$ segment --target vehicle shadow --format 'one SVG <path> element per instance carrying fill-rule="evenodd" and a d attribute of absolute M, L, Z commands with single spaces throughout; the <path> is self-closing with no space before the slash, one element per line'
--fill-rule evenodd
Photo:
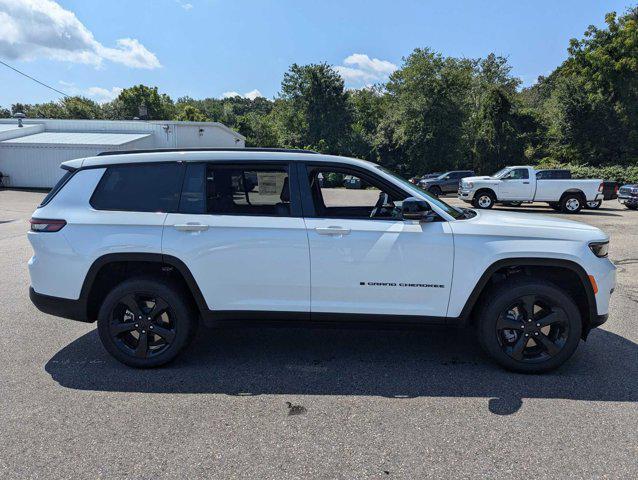
<path fill-rule="evenodd" d="M 516 207 L 497 205 L 494 208 L 495 211 L 504 211 L 519 212 L 536 213 L 546 215 L 560 215 L 562 216 L 567 215 L 563 212 L 557 211 L 549 207 L 533 205 L 528 205 Z M 621 217 L 622 213 L 612 213 L 619 211 L 602 207 L 598 209 L 583 209 L 577 214 L 573 214 L 571 215 L 586 216 L 602 216 Z"/>
<path fill-rule="evenodd" d="M 638 398 L 638 346 L 625 338 L 601 329 L 594 330 L 586 343 L 582 343 L 575 356 L 556 372 L 543 375 L 524 375 L 507 372 L 492 363 L 479 349 L 470 330 L 436 328 L 415 330 L 352 330 L 281 328 L 240 328 L 236 329 L 202 329 L 195 342 L 173 363 L 163 368 L 151 370 L 136 370 L 120 364 L 105 353 L 95 331 L 85 334 L 55 354 L 44 368 L 61 386 L 80 390 L 159 393 L 209 393 L 246 396 L 266 394 L 339 395 L 361 395 L 400 398 L 429 397 L 486 397 L 491 413 L 502 415 L 516 413 L 525 398 L 553 398 L 579 400 L 636 402 Z"/>

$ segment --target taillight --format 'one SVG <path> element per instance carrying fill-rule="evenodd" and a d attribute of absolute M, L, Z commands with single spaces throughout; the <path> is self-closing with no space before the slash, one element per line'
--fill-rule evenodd
<path fill-rule="evenodd" d="M 601 182 L 598 189 L 599 192 L 603 192 L 604 186 L 603 182 L 602 184 Z"/>
<path fill-rule="evenodd" d="M 36 232 L 57 232 L 61 230 L 66 224 L 66 220 L 52 219 L 48 219 L 30 218 L 30 227 L 31 231 Z"/>

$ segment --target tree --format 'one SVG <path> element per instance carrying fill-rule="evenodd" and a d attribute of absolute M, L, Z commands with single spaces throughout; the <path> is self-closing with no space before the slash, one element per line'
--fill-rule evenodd
<path fill-rule="evenodd" d="M 469 159 L 469 148 L 465 136 L 465 126 L 468 116 L 468 99 L 471 86 L 474 66 L 473 61 L 446 57 L 427 49 L 416 49 L 405 59 L 401 68 L 392 74 L 387 85 L 388 97 L 386 116 L 382 130 L 391 134 L 391 138 L 386 138 L 382 149 L 389 151 L 402 151 L 408 172 L 414 173 L 467 166 Z"/>
<path fill-rule="evenodd" d="M 477 116 L 477 122 L 478 128 L 473 146 L 474 170 L 483 173 L 493 173 L 503 166 L 519 163 L 524 154 L 524 144 L 518 131 L 517 116 L 513 111 L 513 107 L 506 92 L 502 87 L 492 86 L 486 94 Z"/>
<path fill-rule="evenodd" d="M 157 87 L 149 87 L 142 84 L 122 90 L 116 99 L 107 108 L 110 112 L 109 114 L 121 119 L 127 119 L 140 118 L 141 114 L 140 107 L 145 106 L 147 110 L 147 114 L 144 119 L 155 120 L 169 120 L 175 118 L 175 107 L 173 102 L 169 96 L 165 94 L 160 94 Z"/>
<path fill-rule="evenodd" d="M 11 112 L 9 109 L 0 107 L 0 118 L 10 118 L 11 116 Z"/>
<path fill-rule="evenodd" d="M 571 39 L 568 51 L 569 57 L 548 79 L 538 83 L 544 87 L 540 108 L 549 126 L 548 148 L 552 157 L 558 160 L 597 165 L 608 163 L 630 164 L 638 160 L 638 6 L 619 18 L 613 12 L 606 16 L 606 28 L 589 27 L 581 40 Z"/>
<path fill-rule="evenodd" d="M 205 122 L 209 120 L 199 109 L 194 106 L 186 104 L 187 105 L 181 105 L 178 110 L 179 110 L 176 119 L 179 121 Z"/>
<path fill-rule="evenodd" d="M 289 146 L 303 148 L 308 147 L 331 153 L 337 153 L 347 140 L 350 115 L 343 79 L 336 71 L 325 63 L 300 66 L 294 63 L 285 74 L 281 86 L 280 101 L 275 104 L 282 143 Z"/>
<path fill-rule="evenodd" d="M 61 106 L 65 111 L 64 118 L 73 119 L 99 119 L 103 117 L 100 105 L 96 102 L 85 97 L 77 96 L 72 97 L 66 97 L 61 100 Z"/>

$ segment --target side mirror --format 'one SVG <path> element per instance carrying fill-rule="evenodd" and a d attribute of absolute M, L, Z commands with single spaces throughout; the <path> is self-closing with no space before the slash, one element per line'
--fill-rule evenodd
<path fill-rule="evenodd" d="M 435 217 L 435 215 L 428 203 L 424 200 L 413 197 L 408 197 L 402 202 L 401 217 L 404 220 L 427 222 L 432 221 Z"/>

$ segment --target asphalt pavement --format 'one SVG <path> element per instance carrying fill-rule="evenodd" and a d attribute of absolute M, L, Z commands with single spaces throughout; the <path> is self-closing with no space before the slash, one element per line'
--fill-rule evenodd
<path fill-rule="evenodd" d="M 555 373 L 537 376 L 508 373 L 496 366 L 481 352 L 470 331 L 435 328 L 416 331 L 274 329 L 201 330 L 193 345 L 173 365 L 157 370 L 132 370 L 111 359 L 100 345 L 94 324 L 83 324 L 42 314 L 29 302 L 27 261 L 32 252 L 26 237 L 29 217 L 44 193 L 0 190 L 0 478 L 375 478 L 638 478 L 638 212 L 626 210 L 613 200 L 599 210 L 564 216 L 600 227 L 612 235 L 610 257 L 618 265 L 618 287 L 612 298 L 610 320 L 581 344 L 575 356 Z M 558 215 L 546 206 L 532 205 L 508 210 Z"/>

